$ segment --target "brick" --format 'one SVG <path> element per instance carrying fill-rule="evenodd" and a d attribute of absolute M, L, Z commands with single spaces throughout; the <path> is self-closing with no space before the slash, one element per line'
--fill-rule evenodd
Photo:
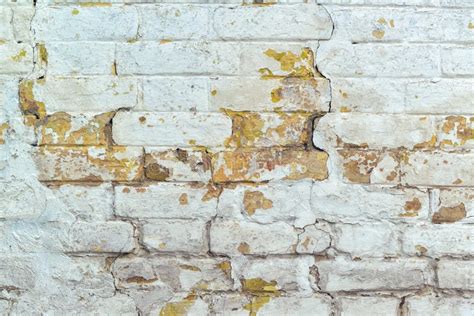
<path fill-rule="evenodd" d="M 331 80 L 333 92 L 331 106 L 337 112 L 391 113 L 401 113 L 424 114 L 428 113 L 439 114 L 454 114 L 473 113 L 473 101 L 474 93 L 470 88 L 474 83 L 474 81 L 468 78 L 438 79 L 428 79 L 372 78 L 336 78 Z"/>
<path fill-rule="evenodd" d="M 385 316 L 390 315 L 394 316 L 398 314 L 399 299 L 391 297 L 342 297 L 339 301 L 341 311 L 340 316 L 359 315 L 363 315 L 368 314 L 376 316 Z"/>
<path fill-rule="evenodd" d="M 213 7 L 205 5 L 187 4 L 168 4 L 164 5 L 156 4 L 158 5 L 149 6 L 139 9 L 141 19 L 140 30 L 141 37 L 145 40 L 182 39 L 200 39 L 207 38 L 211 35 L 209 30 L 210 20 L 210 13 Z"/>
<path fill-rule="evenodd" d="M 219 182 L 227 182 L 250 181 L 260 182 L 270 180 L 278 180 L 282 179 L 293 180 L 309 179 L 320 180 L 327 178 L 327 165 L 326 167 L 327 155 L 325 152 L 296 150 L 284 150 L 266 149 L 268 150 L 250 151 L 229 151 L 217 153 L 213 159 L 214 181 Z"/>
<path fill-rule="evenodd" d="M 358 147 L 374 149 L 406 147 L 410 149 L 425 146 L 424 143 L 429 143 L 432 139 L 435 132 L 434 121 L 436 120 L 430 116 L 398 115 L 372 114 L 358 113 L 333 113 L 323 116 L 317 123 L 317 127 L 313 136 L 314 143 L 319 147 L 326 148 L 330 146 L 339 147 Z M 398 133 L 391 133 L 395 129 Z"/>
<path fill-rule="evenodd" d="M 239 46 L 234 43 L 200 42 L 169 42 L 165 43 L 148 42 L 144 43 L 124 44 L 117 45 L 117 72 L 122 75 L 134 74 L 138 75 L 171 74 L 201 75 L 208 74 L 223 74 L 228 75 L 237 74 L 239 67 Z"/>
<path fill-rule="evenodd" d="M 148 220 L 146 224 L 143 225 L 142 232 L 142 240 L 145 247 L 151 250 L 161 252 L 180 252 L 204 254 L 208 251 L 208 247 L 206 235 L 206 222 L 194 220 L 181 220 L 175 219 L 165 220 L 161 219 L 159 220 Z M 181 234 L 175 234 L 180 230 Z"/>
<path fill-rule="evenodd" d="M 0 39 L 3 41 L 11 40 L 14 38 L 13 33 L 13 28 L 11 24 L 12 23 L 2 23 L 0 26 Z M 13 16 L 13 12 L 12 8 L 8 7 L 0 7 L 0 20 L 5 21 L 11 21 Z"/>
<path fill-rule="evenodd" d="M 378 151 L 359 149 L 344 149 L 337 151 L 340 161 L 338 161 L 339 167 L 342 171 L 345 182 L 349 183 L 378 184 L 395 184 L 399 182 L 400 174 L 399 165 L 400 157 L 400 153 L 396 151 Z"/>
<path fill-rule="evenodd" d="M 469 188 L 445 188 L 447 189 L 433 190 L 432 193 L 434 204 L 433 206 L 434 212 L 431 219 L 434 224 L 439 224 L 459 222 L 464 223 L 472 223 L 474 219 L 474 190 Z"/>
<path fill-rule="evenodd" d="M 231 185 L 224 187 L 219 199 L 217 212 L 219 217 L 243 220 L 247 218 L 258 223 L 265 224 L 280 222 L 286 222 L 299 227 L 314 223 L 316 219 L 315 215 L 311 212 L 310 201 L 309 194 L 310 196 L 311 183 L 306 181 L 291 183 L 272 183 L 257 185 Z"/>
<path fill-rule="evenodd" d="M 57 112 L 46 117 L 39 129 L 38 136 L 38 143 L 41 145 L 47 144 L 48 145 L 107 145 L 109 141 L 108 130 L 109 125 L 113 116 L 113 112 L 108 112 L 100 114 L 95 113 L 77 114 L 73 115 L 63 112 Z"/>
<path fill-rule="evenodd" d="M 167 219 L 177 218 L 188 219 L 211 219 L 216 213 L 218 190 L 214 187 L 203 185 L 198 186 L 176 183 L 161 183 L 147 186 L 115 186 L 115 211 L 117 215 L 134 218 L 144 218 Z M 149 203 L 142 203 L 145 199 Z"/>
<path fill-rule="evenodd" d="M 474 289 L 474 277 L 472 276 L 472 272 L 474 268 L 474 262 L 465 260 L 447 260 L 442 259 L 438 264 L 438 271 L 439 287 L 447 289 L 453 289 L 470 290 Z"/>
<path fill-rule="evenodd" d="M 15 41 L 20 42 L 29 42 L 32 37 L 30 29 L 30 23 L 33 17 L 36 9 L 32 6 L 19 6 L 13 8 L 13 19 L 11 25 Z"/>
<path fill-rule="evenodd" d="M 290 113 L 280 113 L 276 114 L 270 113 L 242 112 L 237 112 L 227 111 L 225 112 L 232 120 L 232 136 L 226 140 L 225 144 L 229 147 L 261 147 L 290 146 L 297 146 L 301 147 L 308 143 L 309 134 L 310 114 Z"/>
<path fill-rule="evenodd" d="M 227 259 L 217 258 L 174 258 L 152 257 L 143 258 L 135 257 L 123 257 L 116 260 L 112 266 L 112 270 L 117 279 L 117 287 L 120 289 L 128 289 L 139 288 L 143 289 L 152 288 L 158 284 L 164 285 L 172 289 L 177 292 L 187 292 L 196 289 L 214 291 L 223 291 L 231 289 L 233 283 L 230 277 L 231 267 L 230 263 Z"/>
<path fill-rule="evenodd" d="M 417 6 L 439 6 L 439 0 L 318 0 L 322 4 L 330 4 L 351 5 L 349 6 L 356 5 L 365 5 L 384 6 L 394 5 Z M 445 1 L 451 1 L 453 0 L 442 0 Z M 459 0 L 459 1 L 463 1 L 464 0 Z M 454 0 L 454 1 L 458 1 L 458 0 Z"/>
<path fill-rule="evenodd" d="M 115 143 L 123 145 L 145 145 L 152 146 L 154 145 L 188 147 L 197 145 L 204 146 L 221 146 L 230 135 L 232 128 L 231 120 L 221 113 L 181 113 L 178 115 L 175 113 L 157 113 L 135 112 L 118 112 L 113 119 L 113 136 Z"/>
<path fill-rule="evenodd" d="M 7 74 L 18 74 L 16 75 L 27 74 L 33 70 L 33 52 L 31 46 L 26 44 L 18 43 L 7 43 L 0 45 L 0 75 Z"/>
<path fill-rule="evenodd" d="M 271 265 L 264 259 L 255 259 L 244 262 L 243 264 L 235 267 L 235 274 L 241 282 L 241 289 L 244 293 L 266 295 L 272 296 L 276 294 L 280 291 L 289 292 L 297 291 L 302 295 L 309 295 L 313 293 L 309 279 L 310 268 L 314 263 L 314 258 L 307 256 L 301 256 L 292 258 L 274 258 Z"/>
<path fill-rule="evenodd" d="M 286 78 L 277 78 L 273 80 L 262 80 L 261 78 L 249 77 L 220 77 L 211 81 L 211 96 L 209 97 L 210 109 L 216 111 L 222 109 L 228 109 L 236 111 L 273 111 L 280 110 L 285 112 L 290 111 L 327 112 L 329 108 L 330 93 L 328 80 L 321 78 L 315 78 L 307 79 L 290 77 Z"/>
<path fill-rule="evenodd" d="M 287 315 L 308 315 L 312 314 L 316 311 L 322 315 L 329 315 L 331 310 L 330 303 L 325 297 L 311 296 L 313 297 L 279 297 L 271 298 L 268 303 L 265 304 L 261 307 L 257 307 L 259 304 L 253 304 L 255 310 L 258 310 L 258 315 L 267 315 L 267 316 L 280 314 Z"/>
<path fill-rule="evenodd" d="M 143 172 L 141 162 L 142 149 L 137 147 L 126 147 L 116 146 L 109 148 L 97 146 L 95 147 L 67 147 L 46 146 L 35 149 L 34 158 L 39 171 L 38 178 L 43 181 L 129 181 L 140 178 Z"/>
<path fill-rule="evenodd" d="M 211 223 L 210 236 L 210 242 L 211 252 L 218 254 L 230 255 L 249 254 L 265 255 L 272 254 L 277 254 L 294 253 L 294 247 L 297 242 L 297 234 L 295 230 L 291 225 L 280 223 L 267 224 L 263 225 L 251 222 L 224 220 L 217 220 Z M 271 235 L 271 241 L 268 239 Z"/>
<path fill-rule="evenodd" d="M 193 181 L 208 182 L 211 178 L 211 159 L 209 154 L 203 150 L 183 149 L 168 149 L 168 150 L 152 147 L 144 148 L 146 153 L 145 160 L 145 176 L 147 179 L 161 181 Z"/>
<path fill-rule="evenodd" d="M 55 6 L 41 7 L 36 10 L 35 17 L 32 24 L 36 40 L 41 41 L 80 41 L 95 40 L 100 41 L 127 40 L 135 37 L 138 29 L 138 14 L 136 9 L 132 7 L 122 6 L 89 7 L 80 5 L 71 7 Z"/>
<path fill-rule="evenodd" d="M 244 75 L 257 76 L 264 80 L 268 80 L 281 79 L 285 77 L 296 77 L 306 79 L 317 77 L 321 77 L 317 72 L 315 68 L 315 51 L 317 47 L 315 43 L 311 42 L 305 43 L 295 44 L 276 42 L 268 43 L 242 43 L 239 47 L 241 48 L 240 75 Z"/>
<path fill-rule="evenodd" d="M 468 78 L 464 79 L 444 79 L 427 81 L 427 80 L 412 82 L 408 83 L 406 93 L 406 104 L 405 111 L 412 112 L 436 113 L 459 114 L 465 113 L 470 114 L 474 114 L 474 92 L 471 88 L 474 84 L 474 80 Z"/>
<path fill-rule="evenodd" d="M 143 108 L 145 111 L 166 112 L 178 112 L 195 111 L 204 112 L 209 110 L 209 96 L 208 79 L 203 77 L 156 77 L 154 78 L 147 78 L 143 80 Z"/>
<path fill-rule="evenodd" d="M 109 184 L 102 184 L 98 186 L 91 186 L 67 184 L 69 185 L 53 186 L 49 187 L 55 197 L 61 204 L 64 208 L 64 210 L 72 214 L 80 220 L 94 222 L 105 221 L 113 217 L 113 187 Z"/>
<path fill-rule="evenodd" d="M 474 49 L 470 46 L 453 46 L 451 47 L 443 47 L 441 50 L 441 66 L 443 74 L 450 76 L 470 76 L 474 75 L 474 62 L 473 58 L 474 54 Z"/>
<path fill-rule="evenodd" d="M 398 235 L 394 227 L 390 225 L 378 223 L 363 223 L 359 224 L 335 224 L 335 237 L 334 247 L 339 250 L 350 254 L 353 258 L 368 257 L 393 257 L 399 255 L 398 244 Z"/>
<path fill-rule="evenodd" d="M 73 224 L 70 234 L 70 244 L 65 245 L 66 251 L 75 252 L 116 252 L 123 253 L 132 251 L 134 247 L 133 234 L 133 227 L 130 223 L 111 221 L 112 222 L 96 223 L 77 223 Z"/>
<path fill-rule="evenodd" d="M 352 45 L 346 42 L 326 42 L 321 44 L 318 50 L 319 61 L 318 68 L 322 73 L 329 76 L 340 77 L 350 76 L 359 77 L 368 77 L 372 76 L 383 77 L 431 77 L 439 75 L 438 68 L 438 51 L 437 46 L 416 44 L 407 45 L 399 44 L 392 44 L 388 45 L 375 43 L 359 44 Z"/>
<path fill-rule="evenodd" d="M 29 256 L 22 255 L 8 256 L 3 256 L 0 262 L 0 266 L 2 273 L 0 276 L 0 288 L 6 288 L 10 287 L 27 290 L 35 286 L 36 282 L 36 271 L 34 265 L 33 258 Z"/>
<path fill-rule="evenodd" d="M 435 316 L 448 315 L 469 315 L 472 311 L 474 307 L 474 301 L 472 298 L 450 297 L 446 297 L 432 294 L 428 296 L 418 296 L 410 297 L 405 300 L 405 304 L 407 309 L 407 315 L 411 316 L 418 315 L 431 315 Z"/>
<path fill-rule="evenodd" d="M 449 41 L 462 41 L 469 42 L 473 40 L 472 34 L 467 27 L 470 19 L 470 12 L 467 10 L 428 9 L 408 8 L 377 8 L 337 7 L 331 10 L 331 15 L 337 26 L 332 39 L 349 40 L 353 42 L 403 41 L 424 42 Z M 450 27 L 439 27 L 442 25 L 450 25 Z"/>
<path fill-rule="evenodd" d="M 321 290 L 330 292 L 337 291 L 378 290 L 389 290 L 418 289 L 422 288 L 433 283 L 433 272 L 428 262 L 420 259 L 399 259 L 391 261 L 374 260 L 366 261 L 348 261 L 341 259 L 334 261 L 323 261 L 316 263 L 320 278 L 318 284 Z"/>
<path fill-rule="evenodd" d="M 31 219 L 40 216 L 46 208 L 46 198 L 43 191 L 39 186 L 34 186 L 25 181 L 0 181 L 0 219 Z"/>
<path fill-rule="evenodd" d="M 286 6 L 256 6 L 220 7 L 215 10 L 213 17 L 213 26 L 220 38 L 227 39 L 237 39 L 241 40 L 254 39 L 285 39 L 289 40 L 294 39 L 300 40 L 313 39 L 329 39 L 332 29 L 332 23 L 329 16 L 323 7 L 312 4 L 295 4 Z"/>
<path fill-rule="evenodd" d="M 332 242 L 330 234 L 327 232 L 331 229 L 327 225 L 321 224 L 304 226 L 304 231 L 298 235 L 298 243 L 296 247 L 296 252 L 299 254 L 310 254 L 321 253 L 330 247 Z"/>
<path fill-rule="evenodd" d="M 134 79 L 110 77 L 87 77 L 85 78 L 52 78 L 24 83 L 22 92 L 26 100 L 39 102 L 43 103 L 48 113 L 61 111 L 72 112 L 105 112 L 114 110 L 125 107 L 131 108 L 135 106 L 137 102 L 137 83 Z M 74 95 L 69 92 L 74 90 Z"/>
<path fill-rule="evenodd" d="M 65 42 L 57 43 L 52 42 L 45 45 L 47 53 L 47 63 L 48 75 L 66 76 L 71 75 L 113 75 L 113 70 L 115 47 L 114 43 L 80 42 L 73 42 L 69 43 Z"/>
<path fill-rule="evenodd" d="M 474 175 L 471 171 L 470 167 L 474 162 L 474 155 L 468 152 L 464 154 L 460 153 L 428 152 L 414 152 L 407 155 L 406 159 L 402 161 L 401 167 L 402 173 L 402 183 L 410 185 L 436 185 L 459 186 L 470 186 L 474 185 Z"/>
<path fill-rule="evenodd" d="M 406 189 L 399 189 L 388 187 L 382 187 L 358 185 L 344 185 L 337 183 L 314 183 L 312 188 L 311 205 L 313 211 L 316 217 L 332 221 L 357 222 L 361 219 L 372 219 L 376 220 L 385 219 L 401 222 L 427 219 L 429 208 L 429 201 L 428 192 L 423 190 L 404 188 Z"/>
<path fill-rule="evenodd" d="M 470 253 L 474 251 L 474 247 L 471 240 L 474 238 L 474 233 L 470 227 L 459 225 L 426 225 L 424 226 L 414 226 L 405 229 L 402 238 L 403 251 L 407 254 L 412 255 L 424 255 L 436 258 L 442 256 L 461 256 L 466 253 Z"/>

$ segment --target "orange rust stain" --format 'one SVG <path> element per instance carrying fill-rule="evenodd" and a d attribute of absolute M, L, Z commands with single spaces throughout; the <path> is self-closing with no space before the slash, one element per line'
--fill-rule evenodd
<path fill-rule="evenodd" d="M 286 174 L 282 179 L 294 180 L 298 180 L 307 178 L 317 180 L 324 180 L 328 177 L 327 164 L 328 155 L 324 152 L 314 151 L 282 150 L 276 150 L 266 149 L 257 151 L 228 151 L 219 153 L 213 157 L 213 162 L 214 168 L 213 179 L 217 182 L 240 181 L 249 181 L 261 179 L 261 174 L 271 172 L 276 169 L 280 170 Z"/>
<path fill-rule="evenodd" d="M 433 214 L 432 219 L 432 223 L 437 224 L 449 223 L 453 223 L 458 221 L 461 220 L 466 217 L 466 209 L 464 203 L 463 203 L 458 204 L 458 205 L 450 207 L 441 207 L 437 212 Z"/>
<path fill-rule="evenodd" d="M 420 210 L 422 206 L 420 201 L 419 199 L 415 197 L 414 199 L 410 201 L 406 201 L 404 208 L 404 209 L 406 212 L 399 215 L 401 217 L 413 217 L 418 216 Z"/>
<path fill-rule="evenodd" d="M 135 277 L 130 277 L 126 279 L 126 282 L 129 283 L 135 283 L 145 285 L 143 284 L 148 284 L 153 283 L 159 279 L 157 278 L 147 279 L 143 277 L 139 276 L 133 276 Z"/>
<path fill-rule="evenodd" d="M 370 177 L 371 173 L 380 161 L 381 159 L 380 153 L 355 150 L 341 150 L 337 152 L 344 158 L 345 162 L 343 163 L 344 171 L 344 176 L 350 181 L 356 183 L 370 183 Z"/>
<path fill-rule="evenodd" d="M 269 209 L 273 207 L 273 202 L 265 197 L 262 192 L 258 191 L 254 191 L 246 190 L 244 193 L 243 201 L 244 209 L 247 211 L 248 215 L 252 216 L 258 208 L 264 210 Z"/>
<path fill-rule="evenodd" d="M 238 251 L 242 254 L 246 254 L 250 253 L 250 246 L 245 242 L 241 242 L 243 243 L 240 243 L 237 249 L 238 249 Z"/>
<path fill-rule="evenodd" d="M 5 142 L 4 137 L 5 137 L 4 135 L 8 128 L 9 128 L 9 124 L 7 123 L 2 123 L 0 126 L 0 144 L 4 144 Z"/>
<path fill-rule="evenodd" d="M 188 315 L 188 312 L 192 305 L 194 305 L 195 301 L 197 298 L 197 296 L 193 294 L 190 294 L 182 300 L 177 302 L 171 302 L 166 304 L 160 311 L 160 312 L 159 316 L 184 316 Z"/>
<path fill-rule="evenodd" d="M 184 193 L 180 195 L 179 200 L 180 205 L 188 205 L 189 203 L 188 199 L 188 195 L 185 193 Z"/>

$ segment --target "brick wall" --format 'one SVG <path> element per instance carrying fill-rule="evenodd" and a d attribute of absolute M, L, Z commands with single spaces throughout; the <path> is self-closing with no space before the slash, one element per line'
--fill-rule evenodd
<path fill-rule="evenodd" d="M 469 0 L 285 0 L 278 3 L 243 3 L 239 0 L 209 1 L 148 1 L 121 0 L 100 3 L 63 0 L 0 0 L 0 315 L 58 314 L 139 315 L 469 315 L 474 309 L 474 150 L 474 3 Z"/>

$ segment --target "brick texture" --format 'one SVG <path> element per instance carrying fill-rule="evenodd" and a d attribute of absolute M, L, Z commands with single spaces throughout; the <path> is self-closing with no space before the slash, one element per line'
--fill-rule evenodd
<path fill-rule="evenodd" d="M 336 315 L 471 315 L 474 308 L 474 230 L 474 6 L 471 0 L 168 0 L 157 1 L 119 0 L 0 0 L 0 315 L 251 315 L 331 316 Z"/>

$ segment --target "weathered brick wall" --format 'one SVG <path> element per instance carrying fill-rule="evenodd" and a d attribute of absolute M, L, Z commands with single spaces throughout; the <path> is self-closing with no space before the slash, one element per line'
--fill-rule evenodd
<path fill-rule="evenodd" d="M 115 0 L 108 4 L 69 0 L 0 0 L 0 315 L 48 314 L 151 315 L 472 315 L 474 308 L 474 100 L 474 2 L 467 0 L 321 0 L 313 3 L 290 0 L 279 3 L 243 3 L 239 0 L 207 1 L 144 1 Z"/>

